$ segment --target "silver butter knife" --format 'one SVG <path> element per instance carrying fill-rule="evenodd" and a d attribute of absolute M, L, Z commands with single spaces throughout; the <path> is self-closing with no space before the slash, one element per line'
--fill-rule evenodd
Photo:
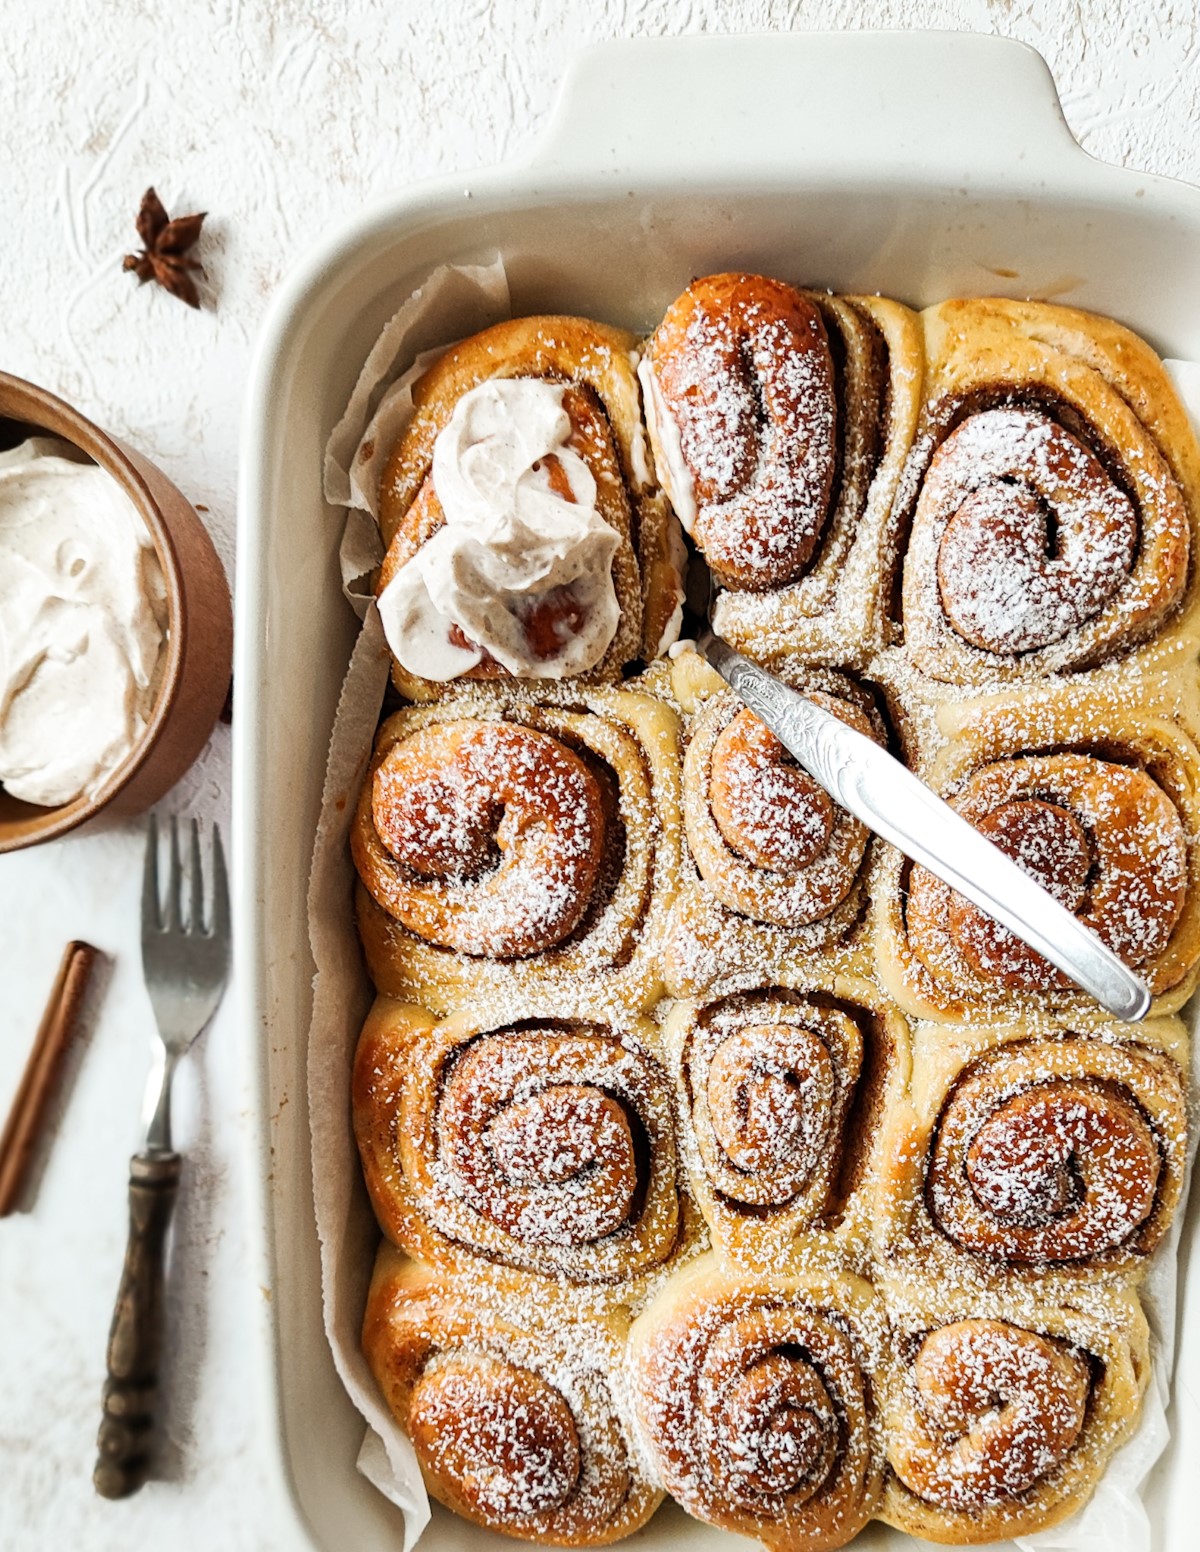
<path fill-rule="evenodd" d="M 910 858 L 917 861 L 1048 959 L 1118 1019 L 1131 1022 L 1145 1018 L 1152 996 L 1143 982 L 1085 925 L 902 764 L 870 738 L 853 729 L 706 630 L 697 639 L 697 649 L 817 782 L 843 807 Z"/>

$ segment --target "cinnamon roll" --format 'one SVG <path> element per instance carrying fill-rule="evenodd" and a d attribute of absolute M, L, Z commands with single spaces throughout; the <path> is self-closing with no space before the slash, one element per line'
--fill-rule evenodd
<path fill-rule="evenodd" d="M 682 1149 L 695 1194 L 718 1249 L 734 1261 L 765 1270 L 776 1269 L 798 1237 L 808 1231 L 856 1243 L 865 1238 L 870 1213 L 869 1188 L 888 1104 L 906 1083 L 907 1040 L 901 1019 L 879 1003 L 867 982 L 838 981 L 838 996 L 816 988 L 775 984 L 708 1001 L 676 1001 L 664 1023 L 664 1038 L 680 1095 Z"/>
<path fill-rule="evenodd" d="M 796 580 L 807 568 L 826 525 L 834 485 L 839 428 L 832 356 L 821 314 L 814 301 L 790 287 L 762 276 L 723 274 L 695 281 L 669 310 L 647 346 L 649 415 L 659 470 L 676 509 L 721 581 L 758 592 Z M 668 455 L 678 441 L 677 458 Z"/>
<path fill-rule="evenodd" d="M 352 1088 L 354 1124 L 368 1189 L 381 1227 L 394 1243 L 438 1268 L 490 1262 L 580 1284 L 620 1284 L 663 1264 L 682 1246 L 686 1224 L 680 1202 L 669 1078 L 651 1053 L 654 1026 L 636 1017 L 626 1024 L 532 1021 L 498 1027 L 464 1013 L 435 1025 L 427 1011 L 380 997 L 368 1018 L 356 1054 Z"/>
<path fill-rule="evenodd" d="M 569 1011 L 619 1002 L 636 1009 L 652 1005 L 660 986 L 656 952 L 677 883 L 679 848 L 677 729 L 673 714 L 661 700 L 625 691 L 596 690 L 581 711 L 497 699 L 485 705 L 450 700 L 397 713 L 382 726 L 351 830 L 351 848 L 360 878 L 359 925 L 371 974 L 379 990 L 444 1011 L 481 992 L 531 1011 Z"/>
<path fill-rule="evenodd" d="M 707 1257 L 673 1279 L 635 1322 L 629 1344 L 632 1401 L 643 1444 L 666 1489 L 696 1518 L 791 1552 L 839 1548 L 851 1540 L 871 1516 L 879 1497 L 882 1461 L 877 1419 L 886 1330 L 882 1309 L 867 1284 L 842 1271 L 754 1281 L 734 1277 Z"/>
<path fill-rule="evenodd" d="M 1148 983 L 1160 1013 L 1180 1007 L 1193 986 L 1200 953 L 1200 858 L 1197 854 L 1200 753 L 1181 730 L 1164 719 L 1122 712 L 1098 690 L 1025 702 L 993 703 L 952 740 L 930 776 L 956 809 L 1040 882 Z M 879 968 L 901 1004 L 923 1016 L 961 1017 L 969 1011 L 1004 1018 L 1021 1006 L 1088 1007 L 1088 1000 L 1046 960 L 919 865 L 907 867 L 892 860 L 890 880 L 880 894 Z"/>
<path fill-rule="evenodd" d="M 1136 1042 L 1118 1025 L 1085 1034 L 1059 1032 L 1038 1036 L 1018 1025 L 985 1031 L 942 1025 L 917 1026 L 909 1106 L 894 1107 L 883 1152 L 883 1196 L 876 1219 L 877 1253 L 900 1277 L 910 1264 L 959 1283 L 999 1278 L 1029 1281 L 1040 1291 L 1056 1281 L 1065 1286 L 1137 1279 L 1169 1227 L 1180 1197 L 1187 1153 L 1186 1034 L 1176 1019 L 1158 1019 L 1139 1027 Z"/>
<path fill-rule="evenodd" d="M 377 1260 L 364 1319 L 362 1347 L 391 1413 L 412 1442 L 429 1492 L 454 1512 L 475 1523 L 510 1536 L 568 1546 L 599 1546 L 625 1537 L 649 1519 L 663 1496 L 643 1476 L 615 1406 L 609 1376 L 620 1355 L 620 1332 L 612 1320 L 577 1319 L 569 1299 L 547 1289 L 536 1305 L 514 1302 L 469 1280 L 419 1267 L 385 1244 Z"/>
<path fill-rule="evenodd" d="M 1140 339 L 1108 319 L 1049 304 L 983 299 L 948 301 L 922 314 L 927 361 L 926 399 L 919 434 L 897 496 L 897 526 L 909 536 L 903 576 L 902 626 L 906 653 L 922 672 L 957 685 L 1042 675 L 1091 667 L 1120 657 L 1193 613 L 1196 589 L 1194 535 L 1200 507 L 1200 448 L 1160 361 Z"/>
<path fill-rule="evenodd" d="M 781 948 L 791 957 L 847 936 L 862 918 L 870 841 L 868 828 L 831 800 L 775 737 L 729 690 L 722 690 L 702 700 L 690 722 L 683 778 L 685 833 L 700 880 L 683 891 L 674 914 L 666 954 L 668 984 L 677 992 L 691 991 L 691 967 L 700 963 L 699 944 L 714 930 L 708 919 L 715 915 L 724 947 L 718 976 L 737 969 L 761 939 L 757 927 L 780 929 Z M 842 677 L 809 669 L 789 676 L 812 700 L 859 731 L 882 741 L 882 725 L 867 694 Z"/>
<path fill-rule="evenodd" d="M 942 1544 L 981 1544 L 1030 1533 L 1059 1523 L 1088 1500 L 1114 1452 L 1133 1433 L 1149 1370 L 1147 1323 L 1133 1299 L 1117 1299 L 1105 1314 L 1086 1314 L 1045 1304 L 1009 1306 L 1002 1301 L 980 1314 L 961 1304 L 942 1300 L 893 1312 L 899 1373 L 886 1414 L 888 1474 L 881 1517 L 897 1528 Z"/>
<path fill-rule="evenodd" d="M 378 582 L 380 612 L 393 657 L 395 686 L 410 699 L 429 699 L 448 681 L 616 679 L 629 661 L 665 650 L 681 599 L 681 544 L 665 502 L 653 487 L 639 408 L 635 337 L 600 323 L 571 317 L 533 317 L 501 323 L 449 349 L 412 387 L 415 416 L 390 453 L 378 492 L 380 525 L 387 551 Z"/>
<path fill-rule="evenodd" d="M 906 309 L 885 299 L 800 291 L 760 275 L 722 274 L 695 281 L 668 311 L 649 343 L 640 371 L 659 478 L 724 590 L 715 608 L 715 628 L 736 646 L 771 657 L 790 652 L 854 660 L 879 641 L 888 591 L 883 551 L 893 494 L 914 433 L 920 399 L 921 353 L 917 318 Z"/>

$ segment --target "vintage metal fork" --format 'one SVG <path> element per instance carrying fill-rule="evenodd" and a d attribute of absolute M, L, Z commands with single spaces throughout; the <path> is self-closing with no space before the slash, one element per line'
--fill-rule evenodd
<path fill-rule="evenodd" d="M 164 911 L 158 876 L 158 825 L 151 815 L 147 839 L 142 901 L 142 953 L 144 977 L 158 1027 L 143 1113 L 145 1131 L 142 1149 L 131 1159 L 129 1189 L 130 1228 L 126 1256 L 110 1334 L 94 1486 L 106 1498 L 123 1498 L 139 1489 L 147 1477 L 153 1447 L 162 1338 L 165 1242 L 180 1179 L 181 1157 L 172 1147 L 170 1116 L 171 1085 L 176 1066 L 215 1013 L 228 976 L 231 938 L 228 882 L 218 826 L 212 828 L 212 904 L 206 925 L 200 829 L 194 818 L 190 824 L 189 905 L 186 921 L 182 909 L 184 878 L 177 820 L 169 822 L 170 866 Z"/>

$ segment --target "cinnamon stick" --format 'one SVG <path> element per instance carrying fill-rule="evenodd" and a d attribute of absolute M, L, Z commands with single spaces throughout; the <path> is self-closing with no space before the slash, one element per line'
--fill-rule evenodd
<path fill-rule="evenodd" d="M 77 1027 L 79 1015 L 98 950 L 86 942 L 74 941 L 67 944 L 50 997 L 0 1139 L 0 1217 L 10 1214 L 18 1204 L 37 1141 L 60 1076 L 63 1059 Z"/>

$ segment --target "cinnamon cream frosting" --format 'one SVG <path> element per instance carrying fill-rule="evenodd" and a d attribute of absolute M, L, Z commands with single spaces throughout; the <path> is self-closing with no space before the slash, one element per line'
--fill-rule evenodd
<path fill-rule="evenodd" d="M 620 538 L 596 509 L 596 482 L 584 459 L 569 445 L 572 429 L 560 386 L 540 379 L 490 379 L 463 396 L 434 446 L 431 478 L 446 521 L 392 579 L 378 599 L 388 646 L 406 670 L 440 682 L 454 679 L 490 657 L 518 678 L 555 679 L 587 672 L 600 661 L 618 629 L 620 612 L 610 566 Z M 562 601 L 553 641 L 531 641 L 529 618 L 555 599 Z"/>
<path fill-rule="evenodd" d="M 697 506 L 693 480 L 684 458 L 680 430 L 664 400 L 649 356 L 643 356 L 638 365 L 638 375 L 643 391 L 643 404 L 646 421 L 655 444 L 657 472 L 660 484 L 671 502 L 685 531 L 690 535 L 694 533 L 697 514 Z"/>
<path fill-rule="evenodd" d="M 37 436 L 0 455 L 0 781 L 10 795 L 46 807 L 94 795 L 138 742 L 151 716 L 166 622 L 165 586 L 151 535 L 119 483 L 65 441 Z"/>

